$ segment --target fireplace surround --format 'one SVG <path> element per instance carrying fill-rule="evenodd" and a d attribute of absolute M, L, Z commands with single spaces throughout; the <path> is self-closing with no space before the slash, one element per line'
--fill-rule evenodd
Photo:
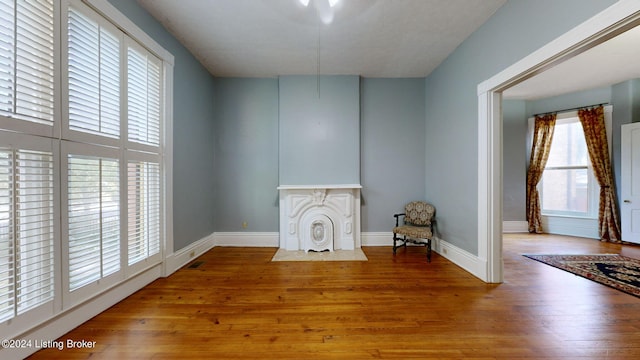
<path fill-rule="evenodd" d="M 354 250 L 361 247 L 360 230 L 360 196 L 361 184 L 334 184 L 332 185 L 282 185 L 278 187 L 279 193 L 280 217 L 280 248 L 295 251 L 299 250 L 310 251 Z"/>

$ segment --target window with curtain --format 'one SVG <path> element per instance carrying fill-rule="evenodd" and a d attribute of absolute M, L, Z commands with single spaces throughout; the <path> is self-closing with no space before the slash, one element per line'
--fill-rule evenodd
<path fill-rule="evenodd" d="M 541 210 L 543 215 L 560 215 L 580 217 L 593 217 L 597 215 L 597 204 L 598 186 L 592 171 L 583 130 L 578 117 L 571 117 L 557 120 L 548 160 L 541 180 L 538 186 L 541 200 Z"/>

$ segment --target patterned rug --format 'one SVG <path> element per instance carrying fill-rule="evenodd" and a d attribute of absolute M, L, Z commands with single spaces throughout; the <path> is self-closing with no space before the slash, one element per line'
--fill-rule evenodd
<path fill-rule="evenodd" d="M 635 259 L 615 254 L 573 255 L 532 255 L 526 254 L 523 256 L 555 267 L 622 291 L 640 298 L 640 260 Z"/>

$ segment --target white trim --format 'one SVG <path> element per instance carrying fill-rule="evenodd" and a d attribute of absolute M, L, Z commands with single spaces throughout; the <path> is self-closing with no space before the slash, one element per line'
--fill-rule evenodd
<path fill-rule="evenodd" d="M 490 129 L 501 128 L 502 122 L 501 103 L 494 100 L 506 89 L 528 78 L 603 42 L 638 24 L 640 20 L 640 0 L 620 0 L 605 10 L 490 78 L 478 85 L 479 114 L 478 151 L 478 244 L 479 258 L 487 258 L 487 278 L 479 277 L 488 282 L 503 282 L 501 254 L 502 250 L 502 235 L 495 231 L 496 225 L 502 218 L 501 202 L 502 198 L 501 177 L 495 177 L 496 159 L 501 163 L 503 150 L 500 138 Z"/>
<path fill-rule="evenodd" d="M 528 222 L 526 221 L 503 221 L 503 233 L 527 233 L 528 231 Z"/>
<path fill-rule="evenodd" d="M 215 246 L 242 247 L 279 247 L 279 232 L 217 232 L 213 234 Z"/>
<path fill-rule="evenodd" d="M 443 257 L 477 277 L 486 282 L 486 273 L 488 266 L 487 261 L 460 248 L 441 239 L 437 238 L 436 237 L 433 250 Z"/>
<path fill-rule="evenodd" d="M 48 319 L 42 319 L 39 325 L 34 327 L 25 333 L 19 334 L 9 338 L 26 340 L 30 339 L 39 341 L 57 339 L 83 323 L 121 301 L 160 277 L 161 273 L 161 266 L 155 266 L 140 274 L 127 280 L 84 302 L 72 308 L 66 310 L 58 316 Z M 15 349 L 2 349 L 2 359 L 23 359 L 39 350 L 35 346 Z"/>
<path fill-rule="evenodd" d="M 81 0 L 93 8 L 104 17 L 119 27 L 125 33 L 146 47 L 146 48 L 164 61 L 170 63 L 172 66 L 175 62 L 174 57 L 170 52 L 165 49 L 116 8 L 106 0 Z"/>
<path fill-rule="evenodd" d="M 277 187 L 277 190 L 291 190 L 322 189 L 361 189 L 363 185 L 357 184 L 326 184 L 324 185 L 281 185 Z"/>
<path fill-rule="evenodd" d="M 162 276 L 167 277 L 194 259 L 200 256 L 215 247 L 214 234 L 211 234 L 199 240 L 176 252 L 169 254 L 166 258 L 164 265 Z"/>
<path fill-rule="evenodd" d="M 361 235 L 361 246 L 393 246 L 393 232 L 363 232 Z"/>

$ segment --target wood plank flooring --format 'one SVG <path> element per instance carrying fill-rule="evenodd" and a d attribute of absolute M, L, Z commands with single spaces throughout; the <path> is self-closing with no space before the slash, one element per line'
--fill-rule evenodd
<path fill-rule="evenodd" d="M 400 359 L 640 359 L 640 299 L 523 257 L 521 253 L 617 253 L 640 259 L 640 246 L 608 244 L 593 240 L 554 236 L 504 235 L 505 280 L 504 284 L 486 284 L 435 253 L 431 263 L 426 262 L 423 247 L 411 247 L 393 256 L 390 247 L 365 247 L 369 262 L 270 262 L 275 248 L 216 248 L 197 259 L 204 262 L 198 269 L 183 268 L 168 278 L 158 280 L 59 339 L 96 341 L 96 348 L 79 350 L 45 349 L 33 355 L 32 359 Z"/>

